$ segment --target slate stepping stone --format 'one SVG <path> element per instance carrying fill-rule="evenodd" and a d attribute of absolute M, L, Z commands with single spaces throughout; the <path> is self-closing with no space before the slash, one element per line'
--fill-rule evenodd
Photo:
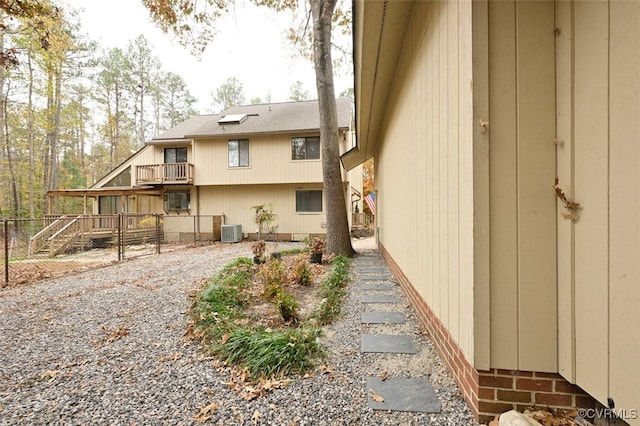
<path fill-rule="evenodd" d="M 375 410 L 387 410 L 411 412 L 436 413 L 440 413 L 441 409 L 441 405 L 433 388 L 427 379 L 403 378 L 389 378 L 384 381 L 377 377 L 366 377 L 369 395 L 368 402 L 369 407 Z"/>
<path fill-rule="evenodd" d="M 361 289 L 364 290 L 369 290 L 386 291 L 393 290 L 394 286 L 393 284 L 385 283 L 365 283 L 361 284 Z"/>
<path fill-rule="evenodd" d="M 362 312 L 361 315 L 361 323 L 378 324 L 400 324 L 404 323 L 406 319 L 404 313 L 400 312 Z"/>
<path fill-rule="evenodd" d="M 388 275 L 370 275 L 368 276 L 358 276 L 358 278 L 362 281 L 387 281 L 391 279 L 392 279 L 392 277 Z"/>
<path fill-rule="evenodd" d="M 417 353 L 417 349 L 410 336 L 402 335 L 385 335 L 381 334 L 369 335 L 363 334 L 361 337 L 361 352 L 366 353 L 392 353 L 413 354 Z"/>
<path fill-rule="evenodd" d="M 397 298 L 393 296 L 389 295 L 384 295 L 374 294 L 372 295 L 362 295 L 361 298 L 361 302 L 364 303 L 394 303 L 398 302 Z"/>
<path fill-rule="evenodd" d="M 363 273 L 376 274 L 389 273 L 388 269 L 382 266 L 374 265 L 375 266 L 367 265 L 357 265 L 356 268 L 359 271 Z"/>

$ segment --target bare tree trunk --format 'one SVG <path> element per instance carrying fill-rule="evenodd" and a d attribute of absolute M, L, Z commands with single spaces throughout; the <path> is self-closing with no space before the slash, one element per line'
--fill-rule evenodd
<path fill-rule="evenodd" d="M 0 105 L 4 105 L 4 95 L 5 73 L 5 68 L 2 66 L 0 66 Z M 0 107 L 0 129 L 4 129 L 4 124 L 5 120 L 4 113 L 4 109 Z M 4 52 L 4 31 L 0 31 L 0 52 Z M 0 28 L 4 28 L 4 13 L 0 13 Z M 2 139 L 0 139 L 0 161 L 2 158 Z M 0 217 L 2 217 L 2 213 L 1 204 L 4 201 L 2 197 L 0 197 Z"/>
<path fill-rule="evenodd" d="M 58 162 L 58 150 L 60 130 L 61 112 L 61 94 L 62 72 L 60 67 L 56 66 L 54 69 L 54 98 L 53 105 L 54 109 L 53 112 L 52 147 L 51 168 L 50 189 L 56 189 L 57 185 L 57 181 L 56 177 Z"/>
<path fill-rule="evenodd" d="M 7 115 L 7 100 L 6 96 L 3 97 L 2 112 L 2 121 L 4 124 L 4 137 L 9 171 L 11 179 L 11 188 L 13 200 L 13 213 L 14 217 L 18 217 L 20 208 L 19 199 L 17 188 L 16 179 L 15 173 L 13 165 L 13 159 L 11 149 L 11 144 L 9 136 L 9 131 L 7 121 L 6 119 Z"/>
<path fill-rule="evenodd" d="M 29 155 L 29 170 L 28 185 L 29 207 L 29 214 L 31 218 L 35 218 L 34 193 L 35 158 L 34 147 L 34 124 L 33 101 L 33 93 L 34 79 L 31 52 L 29 50 L 27 57 L 28 72 L 29 76 L 28 89 L 28 133 Z"/>
<path fill-rule="evenodd" d="M 320 134 L 322 157 L 324 190 L 327 214 L 327 251 L 338 255 L 353 256 L 353 250 L 350 237 L 345 200 L 345 192 L 342 182 L 342 177 L 339 154 L 339 142 L 337 114 L 331 53 L 331 21 L 337 0 L 310 0 L 313 20 L 314 44 L 314 59 L 320 118 Z"/>

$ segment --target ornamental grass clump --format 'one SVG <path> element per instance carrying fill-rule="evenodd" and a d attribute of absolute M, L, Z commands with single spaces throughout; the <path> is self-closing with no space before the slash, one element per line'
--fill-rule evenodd
<path fill-rule="evenodd" d="M 240 258 L 225 266 L 218 274 L 211 279 L 206 287 L 198 293 L 191 311 L 191 315 L 195 320 L 193 325 L 200 333 L 204 333 L 208 339 L 219 339 L 228 329 L 233 327 L 234 321 L 244 317 L 244 309 L 249 300 L 248 296 L 244 291 L 250 284 L 254 274 L 252 270 L 252 260 L 247 258 Z"/>
<path fill-rule="evenodd" d="M 305 327 L 283 330 L 271 330 L 260 327 L 256 328 L 236 328 L 230 333 L 225 344 L 217 343 L 211 346 L 212 351 L 227 362 L 247 369 L 253 377 L 282 375 L 303 373 L 313 367 L 315 361 L 324 357 L 324 352 L 317 340 L 320 335 L 320 329 L 315 327 Z"/>
<path fill-rule="evenodd" d="M 328 277 L 321 284 L 320 294 L 323 299 L 320 305 L 314 313 L 313 317 L 321 324 L 327 324 L 336 319 L 340 316 L 342 304 L 343 300 L 347 293 L 346 288 L 349 281 L 349 275 L 350 263 L 349 259 L 343 256 L 339 256 L 334 258 L 331 264 L 332 268 L 331 272 Z"/>

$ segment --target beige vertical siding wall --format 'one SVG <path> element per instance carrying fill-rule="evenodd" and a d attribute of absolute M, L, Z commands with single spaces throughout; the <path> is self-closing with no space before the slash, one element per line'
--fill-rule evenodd
<path fill-rule="evenodd" d="M 326 205 L 323 205 L 323 213 L 295 213 L 295 190 L 300 189 L 322 189 L 322 184 L 300 184 L 298 185 L 261 185 L 200 187 L 200 195 L 201 205 L 200 214 L 224 214 L 226 224 L 242 224 L 243 234 L 256 232 L 257 226 L 253 220 L 254 211 L 251 206 L 267 203 L 273 204 L 273 210 L 277 215 L 276 223 L 278 232 L 283 233 L 302 234 L 301 238 L 310 233 L 325 233 L 326 213 Z"/>
<path fill-rule="evenodd" d="M 318 134 L 301 133 L 294 135 L 289 134 L 281 135 L 261 135 L 249 136 L 249 160 L 250 166 L 246 168 L 228 168 L 228 139 L 205 139 L 196 141 L 194 152 L 195 184 L 197 185 L 286 183 L 303 182 L 322 182 L 322 171 L 321 160 L 291 160 L 291 136 L 317 136 Z"/>
<path fill-rule="evenodd" d="M 640 399 L 640 265 L 640 86 L 640 1 L 577 1 L 572 3 L 558 2 L 557 12 L 559 29 L 557 74 L 558 86 L 558 137 L 563 143 L 558 149 L 558 173 L 561 185 L 568 196 L 581 204 L 582 208 L 575 222 L 564 218 L 568 211 L 559 204 L 558 210 L 559 284 L 559 367 L 562 374 L 582 387 L 606 406 L 608 396 L 614 399 L 616 409 L 637 410 Z M 630 424 L 640 424 L 640 420 L 628 418 Z"/>
<path fill-rule="evenodd" d="M 380 240 L 420 294 L 446 326 L 472 363 L 474 359 L 473 183 L 471 19 L 471 3 L 454 1 L 446 2 L 416 2 L 385 116 L 380 150 L 376 157 L 376 185 L 378 192 L 378 223 Z"/>
<path fill-rule="evenodd" d="M 490 129 L 491 321 L 491 367 L 516 370 L 557 372 L 557 354 L 555 198 L 553 190 L 555 175 L 555 4 L 551 1 L 505 1 L 489 2 L 489 91 Z"/>

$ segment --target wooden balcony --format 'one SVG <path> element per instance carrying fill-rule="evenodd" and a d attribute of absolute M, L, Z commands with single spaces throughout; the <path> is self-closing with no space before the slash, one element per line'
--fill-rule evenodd
<path fill-rule="evenodd" d="M 193 184 L 194 168 L 193 164 L 185 163 L 167 163 L 165 164 L 156 164 L 136 166 L 136 172 L 135 177 L 136 185 L 151 184 Z"/>

